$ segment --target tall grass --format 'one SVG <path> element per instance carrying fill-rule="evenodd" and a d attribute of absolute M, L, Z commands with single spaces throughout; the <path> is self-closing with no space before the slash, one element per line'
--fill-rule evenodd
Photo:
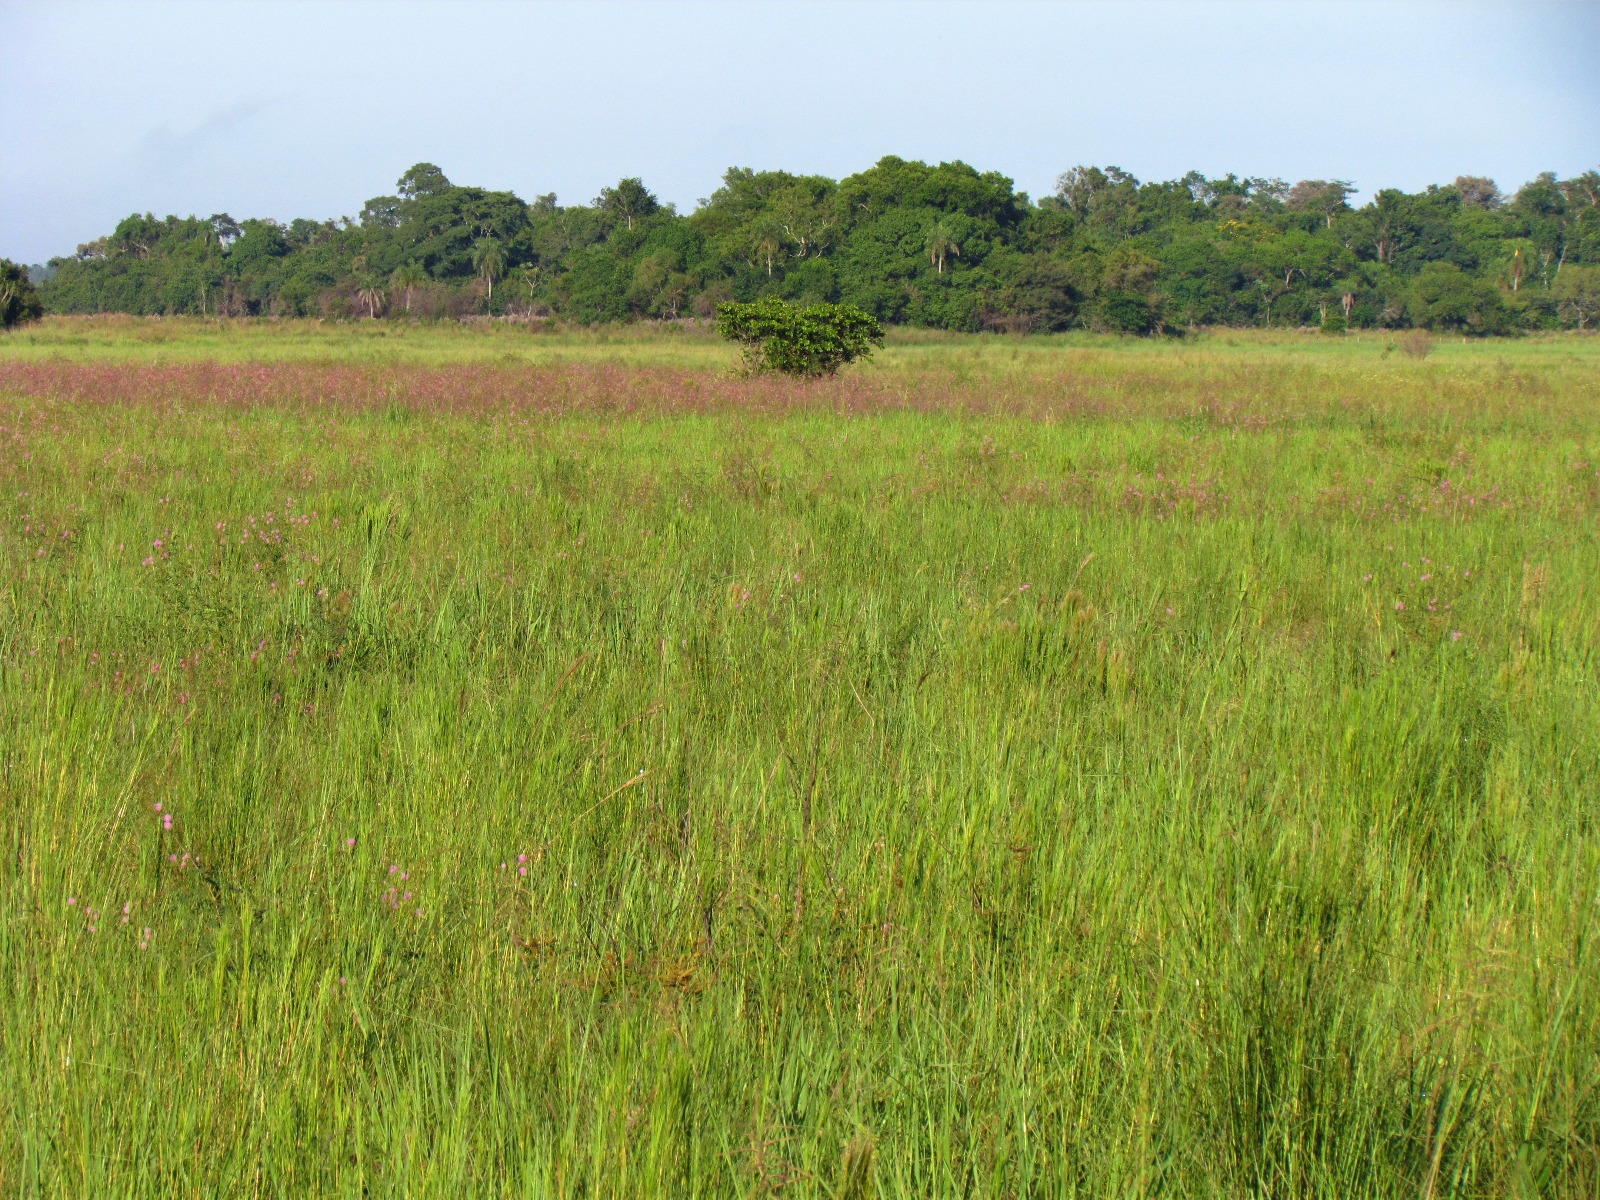
<path fill-rule="evenodd" d="M 1304 342 L 1096 348 L 945 340 L 938 354 L 821 386 L 737 382 L 643 346 L 635 364 L 484 362 L 468 330 L 430 356 L 214 363 L 0 347 L 0 1195 L 1594 1196 L 1600 1188 L 1600 603 L 1600 390 L 1592 342 L 1522 343 L 1509 365 L 1477 346 L 1425 360 Z"/>

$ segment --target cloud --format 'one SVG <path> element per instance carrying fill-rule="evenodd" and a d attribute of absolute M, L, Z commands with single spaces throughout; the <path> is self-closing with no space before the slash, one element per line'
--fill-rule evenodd
<path fill-rule="evenodd" d="M 163 123 L 146 133 L 138 142 L 135 152 L 135 165 L 141 168 L 163 172 L 178 171 L 201 164 L 231 142 L 235 136 L 284 98 L 273 96 L 248 98 L 215 110 L 187 130 L 175 130 L 170 123 Z"/>

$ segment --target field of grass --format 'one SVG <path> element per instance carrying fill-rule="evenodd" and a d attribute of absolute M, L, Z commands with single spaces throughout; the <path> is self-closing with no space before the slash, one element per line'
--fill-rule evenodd
<path fill-rule="evenodd" d="M 898 337 L 872 366 L 821 384 L 732 378 L 730 352 L 704 335 L 60 319 L 0 342 L 0 1196 L 793 1196 L 1596 1197 L 1600 1174 L 1600 339 L 1440 344 L 1420 358 L 1384 338 L 1209 334 L 1166 345 L 1098 339 Z"/>

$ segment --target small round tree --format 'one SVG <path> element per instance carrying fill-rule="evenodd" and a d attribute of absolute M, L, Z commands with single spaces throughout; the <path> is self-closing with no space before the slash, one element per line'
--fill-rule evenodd
<path fill-rule="evenodd" d="M 743 347 L 746 369 L 753 374 L 772 372 L 811 378 L 834 375 L 844 364 L 869 357 L 874 346 L 883 346 L 884 333 L 876 317 L 849 304 L 815 304 L 802 309 L 771 297 L 751 303 L 726 302 L 717 308 L 717 332 Z"/>
<path fill-rule="evenodd" d="M 43 308 L 37 292 L 29 278 L 25 268 L 7 259 L 0 259 L 0 328 L 9 329 L 24 322 L 38 319 L 42 316 Z"/>

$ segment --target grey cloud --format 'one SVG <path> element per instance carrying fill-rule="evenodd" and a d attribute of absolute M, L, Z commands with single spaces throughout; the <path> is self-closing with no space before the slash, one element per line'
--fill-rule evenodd
<path fill-rule="evenodd" d="M 139 140 L 135 153 L 136 166 L 144 168 L 165 171 L 178 170 L 195 165 L 229 143 L 233 136 L 247 127 L 263 113 L 281 101 L 282 97 L 254 97 L 214 110 L 188 129 L 174 130 L 172 123 L 164 123 L 149 131 Z"/>

